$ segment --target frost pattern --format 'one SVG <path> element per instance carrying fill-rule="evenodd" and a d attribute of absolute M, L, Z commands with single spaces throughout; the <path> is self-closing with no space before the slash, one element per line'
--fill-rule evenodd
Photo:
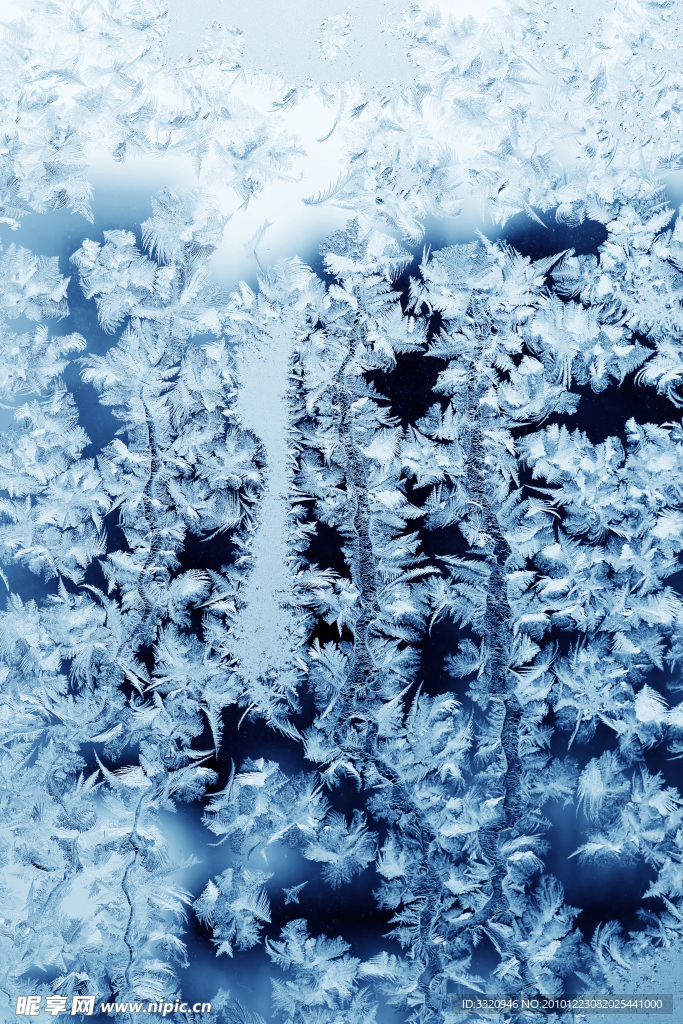
<path fill-rule="evenodd" d="M 616 239 L 601 250 L 599 292 L 593 259 L 565 254 L 533 263 L 504 245 L 478 242 L 425 255 L 403 311 L 394 282 L 411 257 L 393 239 L 351 224 L 322 245 L 327 283 L 295 259 L 226 299 L 203 283 L 207 254 L 201 230 L 164 265 L 138 251 L 131 233 L 110 231 L 72 256 L 84 291 L 109 331 L 116 307 L 125 327 L 106 357 L 81 357 L 82 374 L 124 428 L 92 461 L 79 457 L 86 441 L 69 394 L 55 383 L 57 353 L 83 349 L 82 339 L 70 337 L 52 352 L 44 328 L 36 337 L 47 357 L 4 387 L 30 397 L 4 438 L 3 544 L 9 558 L 59 585 L 38 604 L 11 593 L 0 623 L 5 670 L 8 748 L 17 765 L 7 794 L 10 911 L 33 870 L 26 911 L 40 915 L 43 955 L 64 965 L 50 991 L 79 987 L 77 961 L 105 927 L 119 938 L 105 959 L 88 957 L 87 987 L 149 1000 L 169 988 L 172 959 L 183 964 L 182 923 L 190 895 L 168 883 L 169 856 L 159 813 L 176 802 L 206 799 L 204 825 L 233 848 L 232 865 L 207 884 L 192 906 L 222 954 L 265 944 L 276 968 L 274 1005 L 287 1021 L 310 1021 L 317 1005 L 366 1021 L 387 1001 L 418 1021 L 447 1015 L 453 984 L 481 988 L 490 970 L 498 985 L 558 995 L 572 977 L 594 987 L 616 985 L 629 956 L 678 928 L 681 798 L 647 762 L 652 748 L 679 749 L 679 711 L 660 690 L 663 670 L 679 661 L 681 596 L 665 582 L 678 568 L 683 541 L 678 462 L 683 446 L 680 426 L 627 420 L 623 434 L 595 444 L 570 419 L 581 415 L 580 387 L 603 393 L 633 375 L 677 405 L 680 368 L 659 372 L 673 335 L 642 325 L 642 289 L 620 290 L 618 319 L 610 287 L 646 260 L 667 265 L 681 227 L 629 208 L 642 227 L 634 255 Z M 303 871 L 279 904 L 301 904 L 309 861 L 334 892 L 375 867 L 377 905 L 391 916 L 389 945 L 367 961 L 351 955 L 342 937 L 310 937 L 303 917 L 290 918 L 279 939 L 268 938 L 275 872 L 253 868 L 255 854 L 280 844 L 299 852 Z M 584 935 L 559 879 L 543 867 L 554 840 L 544 810 L 552 804 L 576 807 L 581 860 L 644 861 L 657 872 L 645 897 L 660 900 L 661 912 L 643 911 L 640 929 L 625 937 L 615 919 Z M 275 760 L 245 759 L 217 792 L 227 710 L 274 728 L 302 752 L 312 769 L 296 775 Z M 439 365 L 431 407 L 403 426 L 380 389 L 407 356 Z M 451 691 L 434 693 L 420 669 L 420 650 L 446 618 L 457 624 L 459 640 L 446 659 Z M 182 566 L 192 534 L 213 548 L 229 536 L 234 550 L 220 570 Z M 322 526 L 339 534 L 346 572 L 323 568 L 306 555 Z M 588 758 L 573 753 L 590 742 L 600 721 L 614 733 L 616 748 Z M 461 545 L 427 559 L 421 544 L 455 525 Z M 37 946 L 14 941 L 7 953 L 15 985 Z M 335 796 L 343 779 L 352 779 L 363 802 L 347 814 Z M 50 845 L 31 852 L 34 814 L 50 828 Z M 483 938 L 496 955 L 482 976 L 472 964 Z M 190 338 L 204 323 L 214 326 L 217 341 L 197 347 Z M 551 755 L 551 716 L 565 740 Z M 76 921 L 66 908 L 77 892 L 83 909 Z M 42 304 L 37 262 L 30 288 Z M 163 226 L 146 233 L 151 254 Z M 58 494 L 78 495 L 68 514 Z M 121 547 L 106 541 L 116 523 Z"/>
<path fill-rule="evenodd" d="M 6 601 L 0 619 L 2 749 L 2 1006 L 9 1016 L 30 979 L 37 994 L 173 1001 L 187 976 L 190 914 L 223 962 L 254 950 L 271 973 L 273 1017 L 287 1024 L 396 1020 L 449 1023 L 456 992 L 623 990 L 630 965 L 654 947 L 679 942 L 683 909 L 683 811 L 674 768 L 683 750 L 683 706 L 678 701 L 683 614 L 679 583 L 683 468 L 681 318 L 683 218 L 670 210 L 660 179 L 681 166 L 677 71 L 667 66 L 667 6 L 636 1 L 600 19 L 601 39 L 553 44 L 553 25 L 530 0 L 489 23 L 455 22 L 416 3 L 402 25 L 416 69 L 416 87 L 369 95 L 353 82 L 333 90 L 269 81 L 258 103 L 236 31 L 213 24 L 197 61 L 160 64 L 164 11 L 154 1 L 92 4 L 55 0 L 6 28 L 0 80 L 9 128 L 1 159 L 2 224 L 17 232 L 24 217 L 67 209 L 92 220 L 86 149 L 95 143 L 120 160 L 170 149 L 193 158 L 197 187 L 159 190 L 138 239 L 127 224 L 80 240 L 67 265 L 14 243 L 1 250 L 0 540 Z M 295 179 L 305 152 L 286 115 L 307 98 L 324 104 L 343 164 L 303 204 L 355 214 L 323 242 L 315 269 L 298 256 L 260 269 L 258 283 L 224 293 L 210 267 L 232 218 L 258 202 L 267 185 Z M 474 195 L 501 224 L 520 212 L 575 229 L 590 221 L 607 234 L 596 256 L 569 248 L 533 261 L 506 243 L 480 240 L 424 252 L 419 267 L 402 244 L 421 241 L 428 217 L 452 217 Z M 576 860 L 596 873 L 641 871 L 632 921 L 592 918 L 569 897 Z M 197 862 L 174 858 L 169 815 L 200 810 L 199 834 L 227 852 L 193 893 L 173 881 Z M 373 952 L 354 934 L 327 934 L 318 924 L 321 903 L 338 908 L 349 895 L 372 909 Z M 93 305 L 111 346 L 60 328 L 78 302 Z M 231 990 L 219 992 L 209 1021 L 259 1021 Z M 106 442 L 90 443 L 87 408 L 97 402 L 114 426 Z M 330 58 L 345 41 L 345 23 L 328 19 L 323 41 Z M 570 815 L 576 842 L 566 851 L 559 822 Z M 455 159 L 444 148 L 449 137 L 462 140 Z M 590 415 L 598 400 L 615 422 Z"/>
<path fill-rule="evenodd" d="M 324 21 L 321 27 L 321 33 L 319 41 L 319 47 L 323 56 L 331 60 L 335 59 L 349 47 L 351 29 L 349 16 L 331 16 Z"/>

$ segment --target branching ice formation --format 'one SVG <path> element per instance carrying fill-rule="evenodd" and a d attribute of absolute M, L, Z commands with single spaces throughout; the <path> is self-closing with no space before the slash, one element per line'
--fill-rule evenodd
<path fill-rule="evenodd" d="M 464 992 L 547 993 L 624 989 L 630 964 L 656 946 L 679 943 L 683 910 L 683 809 L 676 772 L 683 745 L 683 705 L 678 704 L 683 612 L 678 576 L 683 545 L 682 325 L 683 219 L 668 206 L 663 177 L 682 168 L 678 70 L 668 65 L 674 18 L 666 4 L 634 0 L 599 18 L 590 37 L 559 42 L 548 6 L 525 0 L 491 23 L 459 22 L 416 3 L 400 27 L 415 64 L 415 85 L 373 94 L 350 82 L 337 90 L 259 77 L 243 66 L 239 33 L 214 24 L 196 58 L 162 62 L 164 10 L 153 0 L 54 0 L 7 27 L 2 43 L 2 225 L 20 234 L 28 218 L 71 209 L 82 232 L 62 263 L 14 242 L 0 252 L 0 546 L 6 602 L 0 614 L 1 1006 L 6 1017 L 25 992 L 159 1001 L 181 995 L 194 927 L 222 964 L 251 951 L 272 974 L 273 1019 L 289 1024 L 453 1021 L 453 995 Z M 295 185 L 307 158 L 289 113 L 325 108 L 316 146 L 330 146 L 329 179 L 301 183 L 303 207 L 348 209 L 349 222 L 322 242 L 320 267 L 292 255 L 230 291 L 216 285 L 215 259 L 237 219 L 277 182 Z M 169 150 L 192 158 L 194 185 L 157 191 L 138 238 L 127 225 L 89 231 L 93 146 L 125 162 Z M 412 245 L 474 198 L 500 223 L 526 212 L 540 233 L 594 223 L 606 237 L 591 255 L 571 244 L 535 261 L 486 238 L 424 251 L 419 267 L 394 235 Z M 224 860 L 191 892 L 178 885 L 169 814 L 195 805 L 198 852 L 214 841 Z M 577 859 L 597 874 L 622 873 L 634 886 L 620 907 L 581 902 L 572 872 Z M 77 303 L 92 304 L 112 346 L 99 353 L 85 333 L 60 333 Z M 117 430 L 87 458 L 93 409 L 111 409 Z M 259 1021 L 223 990 L 206 1021 Z M 354 899 L 366 912 L 364 937 L 340 909 Z M 343 24 L 329 20 L 326 47 L 344 44 Z M 398 402 L 406 373 L 413 405 Z M 560 819 L 572 820 L 568 849 Z"/>
<path fill-rule="evenodd" d="M 648 751 L 667 740 L 676 752 L 679 714 L 644 677 L 677 661 L 682 601 L 663 581 L 676 570 L 682 544 L 677 463 L 680 427 L 627 421 L 624 436 L 596 444 L 563 422 L 582 410 L 575 383 L 603 391 L 635 371 L 676 403 L 676 369 L 661 370 L 672 336 L 647 326 L 627 295 L 617 313 L 607 283 L 591 295 L 595 264 L 567 253 L 534 264 L 504 246 L 478 242 L 426 255 L 404 312 L 392 283 L 410 258 L 392 239 L 351 224 L 322 247 L 330 284 L 295 260 L 227 301 L 201 283 L 208 249 L 201 231 L 163 266 L 142 255 L 127 232 L 110 232 L 72 257 L 105 328 L 114 329 L 112 295 L 125 289 L 128 323 L 107 357 L 85 356 L 82 369 L 125 430 L 84 470 L 99 483 L 79 492 L 80 520 L 54 520 L 54 479 L 79 470 L 85 435 L 74 426 L 45 429 L 46 415 L 75 417 L 63 388 L 49 391 L 58 352 L 83 348 L 78 338 L 50 351 L 45 331 L 38 334 L 45 369 L 7 378 L 6 396 L 26 387 L 35 404 L 5 436 L 4 550 L 31 570 L 58 579 L 58 590 L 38 605 L 12 594 L 0 627 L 9 689 L 6 708 L 27 707 L 7 747 L 18 756 L 12 833 L 20 837 L 32 819 L 29 792 L 51 799 L 52 853 L 13 852 L 14 902 L 24 863 L 43 876 L 31 892 L 50 963 L 63 963 L 56 987 L 75 986 L 89 935 L 100 934 L 108 912 L 121 945 L 80 972 L 104 990 L 153 1000 L 172 978 L 161 949 L 181 951 L 182 894 L 163 881 L 169 865 L 157 813 L 176 799 L 196 800 L 219 779 L 197 742 L 206 718 L 216 753 L 225 744 L 223 713 L 234 705 L 302 746 L 313 771 L 292 776 L 272 759 L 247 759 L 206 805 L 205 825 L 233 846 L 233 865 L 208 884 L 194 906 L 222 953 L 257 946 L 271 920 L 265 874 L 249 858 L 282 842 L 322 867 L 321 879 L 336 890 L 375 865 L 378 905 L 393 914 L 390 946 L 366 961 L 336 954 L 314 991 L 298 973 L 300 1009 L 275 985 L 275 1003 L 291 1021 L 311 1020 L 307 1005 L 368 1015 L 370 989 L 417 1020 L 447 1015 L 453 985 L 480 986 L 489 970 L 506 986 L 557 995 L 571 976 L 597 986 L 614 984 L 631 951 L 676 929 L 681 799 L 648 764 Z M 542 809 L 553 800 L 575 805 L 582 821 L 581 858 L 643 859 L 657 871 L 646 897 L 663 902 L 626 941 L 615 919 L 585 936 L 544 860 L 554 841 Z M 402 427 L 369 377 L 394 373 L 400 359 L 413 352 L 442 361 L 432 405 L 417 423 Z M 460 626 L 460 640 L 448 659 L 454 691 L 427 695 L 418 653 L 444 615 Z M 188 536 L 197 534 L 213 545 L 229 530 L 237 553 L 221 570 L 180 567 Z M 339 532 L 348 575 L 310 564 L 306 555 L 318 522 Z M 682 229 L 631 209 L 651 233 L 637 235 L 651 262 L 668 259 Z M 426 561 L 420 539 L 458 523 L 464 549 Z M 277 967 L 288 967 L 288 942 L 308 942 L 304 919 L 294 918 L 267 947 Z M 16 526 L 28 492 L 36 525 L 50 522 L 49 546 L 18 540 Z M 592 737 L 598 719 L 615 733 L 616 748 L 578 763 L 572 751 Z M 354 779 L 363 803 L 349 815 L 335 808 L 335 789 L 345 776 Z M 608 242 L 601 253 L 600 274 L 624 276 L 622 243 Z M 90 520 L 100 539 L 71 561 L 62 553 Z M 36 942 L 34 925 L 28 946 L 12 939 L 12 988 Z M 200 316 L 226 338 L 198 348 L 190 339 Z M 566 753 L 549 754 L 550 714 L 568 737 Z M 119 910 L 94 910 L 93 896 L 120 887 Z M 125 549 L 104 551 L 112 513 L 117 516 Z M 481 977 L 473 969 L 473 956 L 486 939 L 493 959 Z M 338 640 L 306 642 L 320 620 L 336 628 Z M 86 903 L 82 917 L 63 916 L 76 891 Z M 155 205 L 157 219 L 178 205 L 168 194 Z M 95 744 L 94 773 L 86 778 L 84 753 Z M 273 601 L 267 644 L 257 638 Z"/>

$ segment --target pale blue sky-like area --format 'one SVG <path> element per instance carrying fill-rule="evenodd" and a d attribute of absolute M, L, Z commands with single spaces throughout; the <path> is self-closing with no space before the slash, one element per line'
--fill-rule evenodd
<path fill-rule="evenodd" d="M 244 35 L 245 63 L 268 72 L 275 72 L 295 81 L 341 82 L 357 76 L 368 85 L 381 87 L 393 78 L 409 86 L 414 78 L 404 45 L 389 31 L 401 17 L 401 7 L 393 0 L 374 0 L 368 4 L 360 0 L 331 0 L 323 4 L 315 0 L 301 0 L 293 4 L 282 4 L 274 0 L 203 0 L 191 5 L 184 0 L 168 0 L 169 28 L 165 43 L 169 54 L 191 53 L 201 41 L 206 27 L 216 21 L 237 27 Z M 466 0 L 462 6 L 485 8 L 490 0 L 478 5 Z"/>

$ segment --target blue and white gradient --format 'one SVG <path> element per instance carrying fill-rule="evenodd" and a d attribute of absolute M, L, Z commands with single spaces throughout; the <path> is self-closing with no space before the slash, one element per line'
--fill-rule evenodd
<path fill-rule="evenodd" d="M 200 1024 L 440 1024 L 547 1019 L 546 1015 L 456 1013 L 458 996 L 672 993 L 677 1014 L 683 913 L 683 801 L 681 797 L 683 610 L 683 127 L 679 102 L 682 17 L 674 4 L 644 0 L 616 4 L 476 3 L 259 3 L 170 0 L 31 0 L 3 5 L 0 78 L 4 130 L 0 158 L 0 845 L 0 1018 L 16 1020 L 17 999 L 95 996 L 93 1019 Z M 148 1010 L 148 1005 L 211 1002 L 209 1013 Z"/>

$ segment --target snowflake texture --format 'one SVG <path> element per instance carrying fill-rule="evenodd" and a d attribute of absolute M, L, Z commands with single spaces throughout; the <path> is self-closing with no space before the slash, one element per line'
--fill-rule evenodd
<path fill-rule="evenodd" d="M 683 15 L 669 0 L 558 4 L 535 0 L 274 4 L 131 0 L 7 0 L 0 29 L 0 590 L 0 1016 L 213 1024 L 512 1024 L 547 1021 L 543 999 L 668 997 L 679 1010 L 683 928 L 683 419 Z M 604 1019 L 567 1006 L 553 1012 L 558 1024 Z"/>

